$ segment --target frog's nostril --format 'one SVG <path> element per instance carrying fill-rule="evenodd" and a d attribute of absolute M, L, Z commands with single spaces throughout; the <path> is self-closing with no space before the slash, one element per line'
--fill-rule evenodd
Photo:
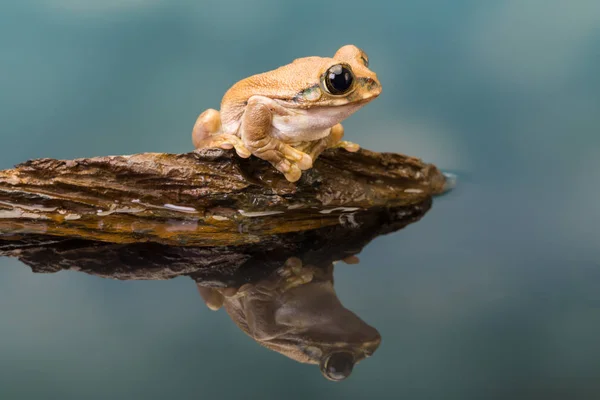
<path fill-rule="evenodd" d="M 380 94 L 381 90 L 381 85 L 377 80 L 372 78 L 367 77 L 361 79 L 362 82 L 367 91 L 373 96 L 376 96 Z"/>
<path fill-rule="evenodd" d="M 381 92 L 382 90 L 382 87 L 380 83 L 376 81 L 374 81 L 373 86 L 373 90 L 376 94 L 377 97 Z"/>

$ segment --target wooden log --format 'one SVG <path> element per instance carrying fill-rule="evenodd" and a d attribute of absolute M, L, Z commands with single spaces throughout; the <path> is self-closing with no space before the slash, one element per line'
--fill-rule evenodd
<path fill-rule="evenodd" d="M 325 151 L 297 183 L 290 183 L 267 163 L 256 158 L 242 159 L 229 150 L 203 150 L 185 154 L 148 153 L 125 156 L 111 156 L 71 160 L 42 159 L 29 161 L 8 170 L 0 171 L 0 235 L 40 235 L 119 243 L 153 242 L 179 246 L 223 246 L 261 243 L 272 235 L 316 229 L 343 223 L 352 224 L 356 212 L 388 207 L 402 207 L 420 204 L 443 192 L 447 186 L 446 178 L 436 167 L 414 158 L 398 154 L 372 152 L 367 150 L 351 153 L 341 149 Z"/>
<path fill-rule="evenodd" d="M 219 287 L 237 287 L 245 283 L 258 281 L 266 277 L 292 257 L 298 258 L 305 264 L 322 267 L 327 267 L 333 262 L 359 254 L 364 247 L 378 236 L 397 231 L 419 220 L 430 209 L 431 199 L 418 204 L 389 208 L 382 208 L 356 212 L 353 224 L 337 224 L 313 230 L 272 235 L 259 243 L 230 246 L 201 247 L 179 246 L 150 242 L 134 243 L 112 243 L 44 235 L 22 234 L 5 235 L 0 241 L 0 256 L 17 258 L 37 273 L 53 273 L 65 270 L 78 271 L 105 278 L 124 280 L 162 280 L 182 276 L 189 276 L 202 286 Z"/>

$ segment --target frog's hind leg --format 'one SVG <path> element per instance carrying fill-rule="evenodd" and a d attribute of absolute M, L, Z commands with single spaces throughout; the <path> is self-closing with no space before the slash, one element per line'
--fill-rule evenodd
<path fill-rule="evenodd" d="M 215 311 L 219 309 L 223 306 L 224 302 L 224 296 L 215 288 L 209 287 L 205 287 L 197 285 L 198 290 L 202 298 L 209 309 Z"/>
<path fill-rule="evenodd" d="M 229 149 L 234 148 L 239 156 L 245 158 L 249 157 L 251 154 L 239 137 L 231 134 L 226 134 L 222 132 L 220 115 L 219 111 L 212 109 L 208 109 L 200 114 L 195 123 L 192 133 L 192 138 L 193 144 L 196 149 L 211 148 L 216 148 Z"/>
<path fill-rule="evenodd" d="M 212 138 L 222 133 L 221 128 L 221 120 L 219 111 L 212 109 L 207 109 L 199 115 L 194 125 L 192 133 L 192 140 L 195 148 L 206 148 L 208 143 L 210 142 Z M 228 147 L 232 148 L 233 146 Z"/>

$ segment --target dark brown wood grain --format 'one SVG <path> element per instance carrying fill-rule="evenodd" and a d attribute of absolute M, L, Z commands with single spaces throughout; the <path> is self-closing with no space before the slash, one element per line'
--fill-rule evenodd
<path fill-rule="evenodd" d="M 205 150 L 184 154 L 145 153 L 127 156 L 111 156 L 71 160 L 42 159 L 29 161 L 8 170 L 0 171 L 0 235 L 7 239 L 15 235 L 43 235 L 47 237 L 63 237 L 117 243 L 153 242 L 179 246 L 216 246 L 256 244 L 275 234 L 299 232 L 352 222 L 356 212 L 378 208 L 410 206 L 420 204 L 443 192 L 446 184 L 444 176 L 435 166 L 404 155 L 363 150 L 353 154 L 341 149 L 327 150 L 320 156 L 311 170 L 305 171 L 300 181 L 291 183 L 264 161 L 255 158 L 241 159 L 231 151 Z"/>

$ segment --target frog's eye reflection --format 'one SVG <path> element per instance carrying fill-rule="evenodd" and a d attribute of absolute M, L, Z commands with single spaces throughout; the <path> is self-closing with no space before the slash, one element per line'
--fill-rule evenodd
<path fill-rule="evenodd" d="M 332 66 L 328 69 L 325 75 L 325 88 L 330 94 L 335 95 L 341 95 L 347 93 L 352 87 L 354 76 L 351 70 L 347 66 L 340 64 Z"/>
<path fill-rule="evenodd" d="M 335 381 L 340 381 L 346 379 L 352 372 L 354 364 L 354 356 L 348 352 L 338 352 L 330 355 L 321 362 L 321 371 L 326 378 Z"/>

